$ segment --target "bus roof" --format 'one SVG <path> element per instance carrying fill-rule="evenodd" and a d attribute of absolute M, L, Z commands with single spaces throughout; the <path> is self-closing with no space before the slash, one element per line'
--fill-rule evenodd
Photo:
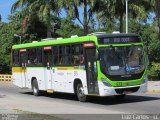
<path fill-rule="evenodd" d="M 12 49 L 27 48 L 33 47 L 46 46 L 51 45 L 62 44 L 73 43 L 77 43 L 91 41 L 95 41 L 93 42 L 98 43 L 96 41 L 97 37 L 95 36 L 84 36 L 82 37 L 78 37 L 70 38 L 66 38 L 58 40 L 53 39 L 53 40 L 42 41 L 31 43 L 27 43 L 21 44 L 13 45 Z"/>
<path fill-rule="evenodd" d="M 129 36 L 135 37 L 139 37 L 139 35 L 138 34 L 128 33 L 130 34 L 122 33 L 115 33 L 117 34 L 114 33 L 112 34 L 103 34 L 95 35 L 99 38 L 104 37 L 131 37 Z"/>
<path fill-rule="evenodd" d="M 101 34 L 97 35 L 85 36 L 79 37 L 67 38 L 56 40 L 54 38 L 52 39 L 54 40 L 50 39 L 46 41 L 42 41 L 30 43 L 26 43 L 22 44 L 13 45 L 12 49 L 26 48 L 35 47 L 44 46 L 53 45 L 60 44 L 75 43 L 90 41 L 94 41 L 97 45 L 98 43 L 97 38 L 110 37 L 123 37 L 121 36 L 126 37 L 132 36 L 133 37 L 137 37 L 140 35 L 134 34 L 129 34 L 121 33 L 117 33 L 115 34 Z"/>

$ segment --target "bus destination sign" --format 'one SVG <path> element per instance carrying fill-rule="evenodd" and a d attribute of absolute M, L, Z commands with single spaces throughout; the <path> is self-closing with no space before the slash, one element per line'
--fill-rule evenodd
<path fill-rule="evenodd" d="M 127 37 L 129 36 L 125 37 L 107 37 L 99 38 L 98 40 L 100 45 L 101 44 L 119 44 L 122 43 L 120 44 L 134 43 L 141 42 L 140 38 L 137 36 L 129 37 L 131 36 Z"/>

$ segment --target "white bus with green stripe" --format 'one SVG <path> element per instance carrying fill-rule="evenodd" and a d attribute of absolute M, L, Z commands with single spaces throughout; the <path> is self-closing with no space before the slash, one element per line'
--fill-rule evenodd
<path fill-rule="evenodd" d="M 33 94 L 37 96 L 43 91 L 51 93 L 55 92 L 70 93 L 76 94 L 79 101 L 86 101 L 87 97 L 91 95 L 94 96 L 117 96 L 117 98 L 121 98 L 128 94 L 138 92 L 145 92 L 147 89 L 147 79 L 146 75 L 147 59 L 146 54 L 144 50 L 144 46 L 139 35 L 133 34 L 95 34 L 86 36 L 69 38 L 53 40 L 48 40 L 30 43 L 20 44 L 14 45 L 12 48 L 12 63 L 13 83 L 18 86 L 22 88 L 29 88 L 33 90 Z"/>

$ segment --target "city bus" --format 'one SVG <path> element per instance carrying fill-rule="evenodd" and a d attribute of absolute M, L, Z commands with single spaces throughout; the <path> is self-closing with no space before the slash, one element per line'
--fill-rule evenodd
<path fill-rule="evenodd" d="M 76 94 L 79 101 L 84 102 L 86 101 L 88 96 L 116 96 L 116 98 L 123 98 L 127 94 L 138 92 L 145 92 L 147 89 L 147 78 L 146 71 L 147 63 L 146 54 L 143 43 L 140 36 L 136 34 L 124 34 L 120 33 L 112 34 L 98 33 L 94 33 L 89 35 L 80 37 L 76 36 L 69 38 L 46 39 L 41 41 L 35 41 L 31 43 L 19 44 L 12 46 L 12 65 L 13 83 L 17 86 L 23 88 L 27 88 L 32 89 L 34 95 L 36 96 L 40 95 L 44 91 L 51 93 L 57 92 L 66 93 L 71 93 Z"/>

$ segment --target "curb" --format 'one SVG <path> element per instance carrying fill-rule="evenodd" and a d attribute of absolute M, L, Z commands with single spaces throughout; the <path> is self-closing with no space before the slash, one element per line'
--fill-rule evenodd
<path fill-rule="evenodd" d="M 14 82 L 10 81 L 0 81 L 0 84 L 12 84 Z"/>
<path fill-rule="evenodd" d="M 147 93 L 160 93 L 160 90 L 148 90 Z"/>

